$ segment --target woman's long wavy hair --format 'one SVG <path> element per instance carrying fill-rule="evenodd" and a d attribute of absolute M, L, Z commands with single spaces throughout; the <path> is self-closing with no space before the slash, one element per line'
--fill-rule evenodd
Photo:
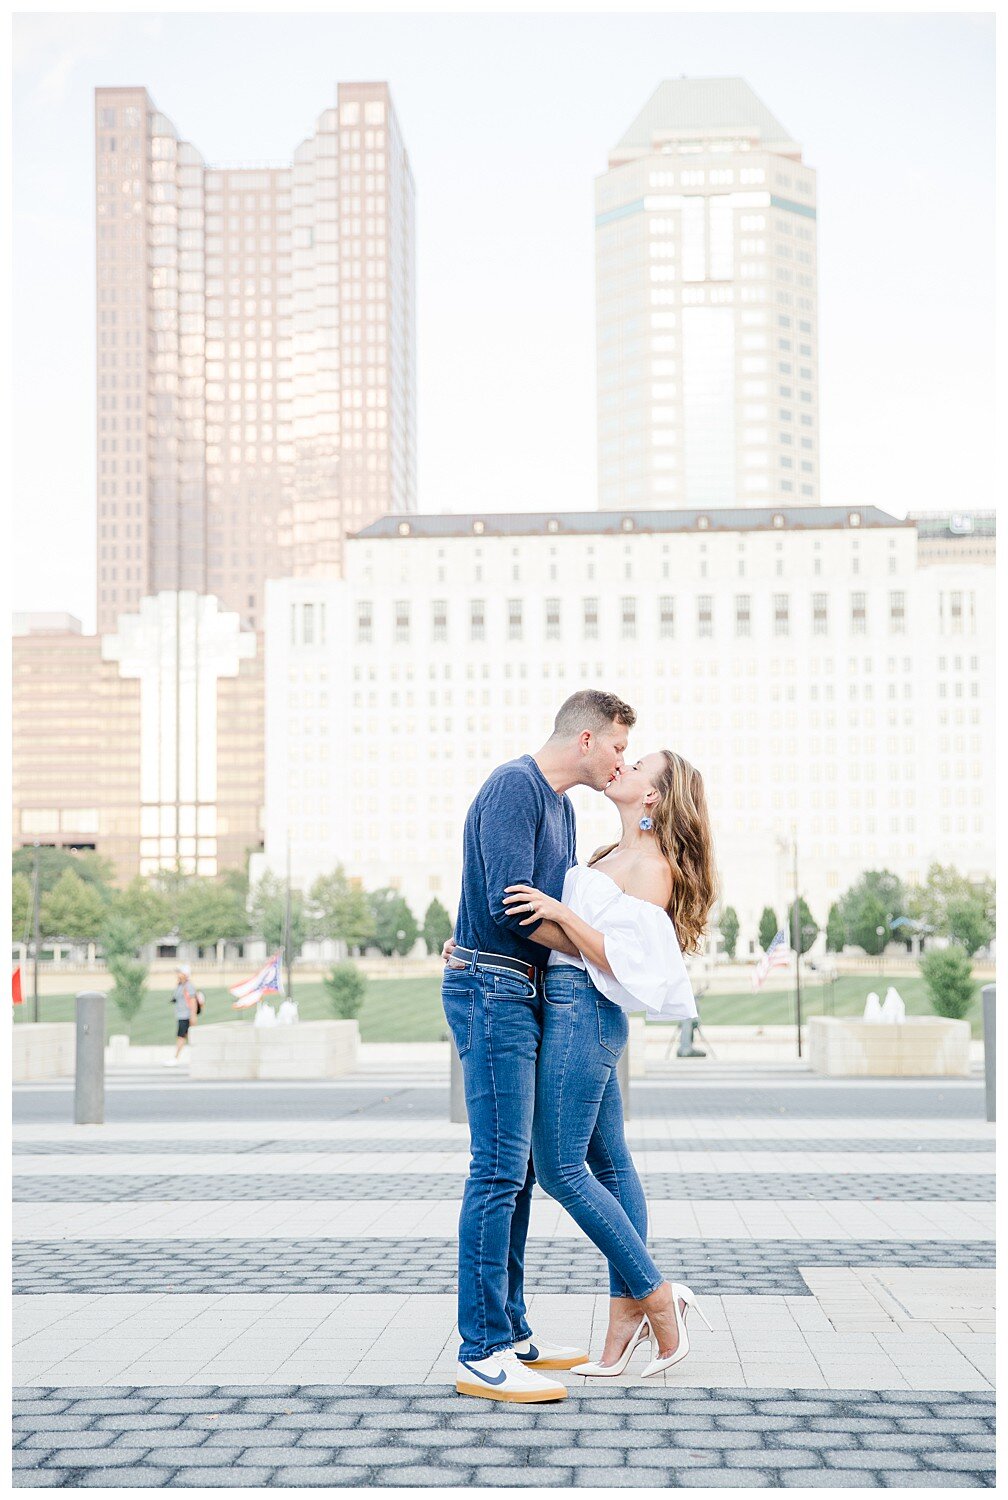
<path fill-rule="evenodd" d="M 709 914 L 718 896 L 713 839 L 703 780 L 699 772 L 679 754 L 663 749 L 665 768 L 654 783 L 660 799 L 649 811 L 656 841 L 667 861 L 672 875 L 672 893 L 666 910 L 675 928 L 679 943 L 685 954 L 700 950 Z M 593 864 L 617 847 L 616 843 L 598 851 L 592 860 Z"/>

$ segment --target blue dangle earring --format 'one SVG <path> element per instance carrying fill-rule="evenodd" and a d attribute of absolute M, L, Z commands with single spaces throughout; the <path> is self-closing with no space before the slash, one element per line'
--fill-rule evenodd
<path fill-rule="evenodd" d="M 643 831 L 650 831 L 653 825 L 651 819 L 646 815 L 639 820 L 639 828 Z"/>

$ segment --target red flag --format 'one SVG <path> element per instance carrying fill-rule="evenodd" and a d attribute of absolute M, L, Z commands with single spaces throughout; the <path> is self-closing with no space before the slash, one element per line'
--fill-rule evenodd
<path fill-rule="evenodd" d="M 21 984 L 21 971 L 20 964 L 13 969 L 12 978 L 12 1000 L 14 1004 L 19 1004 L 23 1003 L 23 998 Z"/>

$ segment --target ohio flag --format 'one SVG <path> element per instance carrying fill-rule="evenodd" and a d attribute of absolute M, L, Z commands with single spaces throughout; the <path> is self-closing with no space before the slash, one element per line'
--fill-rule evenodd
<path fill-rule="evenodd" d="M 269 959 L 261 970 L 251 979 L 230 988 L 230 993 L 236 997 L 233 1003 L 233 1008 L 248 1008 L 254 1006 L 267 994 L 283 994 L 284 990 L 280 967 L 280 962 L 283 950 L 279 950 Z"/>

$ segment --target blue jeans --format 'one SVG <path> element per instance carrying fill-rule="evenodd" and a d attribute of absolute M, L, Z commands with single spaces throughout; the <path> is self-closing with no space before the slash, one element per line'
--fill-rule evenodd
<path fill-rule="evenodd" d="M 472 1158 L 459 1218 L 458 1323 L 461 1339 L 459 1359 L 479 1360 L 530 1337 L 531 1331 L 526 1320 L 523 1282 L 525 1249 L 534 1177 L 530 1156 L 536 1064 L 542 1027 L 542 999 L 532 982 L 509 970 L 447 969 L 442 982 L 442 1003 L 461 1060 L 470 1133 Z"/>
<path fill-rule="evenodd" d="M 539 1055 L 533 1135 L 534 1172 L 540 1185 L 566 1209 L 609 1261 L 610 1296 L 642 1299 L 665 1280 L 646 1248 L 647 1210 L 643 1189 L 626 1142 L 616 1065 L 629 1039 L 627 1014 L 597 991 L 586 972 L 569 964 L 547 969 L 542 1041 Z"/>

